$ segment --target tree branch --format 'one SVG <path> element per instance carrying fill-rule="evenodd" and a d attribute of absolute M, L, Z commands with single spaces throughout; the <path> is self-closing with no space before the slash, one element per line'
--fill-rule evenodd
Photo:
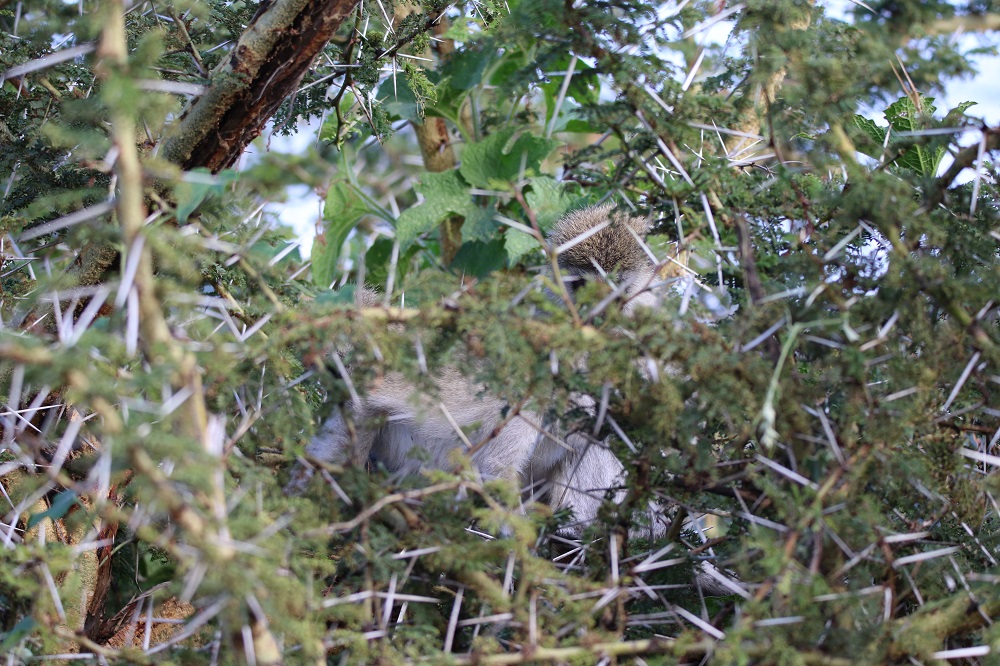
<path fill-rule="evenodd" d="M 945 173 L 936 180 L 935 186 L 928 195 L 925 209 L 931 211 L 943 202 L 947 191 L 958 176 L 964 169 L 972 167 L 978 159 L 980 152 L 981 144 L 976 144 L 962 149 L 955 157 L 954 161 Z M 996 150 L 1000 150 L 1000 127 L 992 128 L 983 126 L 985 145 L 982 151 L 984 155 Z"/>
<path fill-rule="evenodd" d="M 933 36 L 937 35 L 950 34 L 957 32 L 986 32 L 1000 30 L 1000 13 L 987 13 L 983 14 L 972 14 L 937 20 L 923 26 L 926 35 Z"/>
<path fill-rule="evenodd" d="M 221 62 L 213 72 L 211 88 L 187 109 L 173 134 L 163 142 L 161 155 L 185 169 L 206 167 L 215 172 L 231 166 L 253 139 L 261 133 L 267 122 L 297 87 L 318 53 L 326 46 L 332 36 L 358 4 L 358 0 L 274 0 L 254 17 L 227 59 Z"/>

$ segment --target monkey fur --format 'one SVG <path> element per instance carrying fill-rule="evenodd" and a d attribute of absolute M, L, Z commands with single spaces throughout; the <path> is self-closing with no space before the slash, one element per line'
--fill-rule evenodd
<path fill-rule="evenodd" d="M 416 387 L 399 372 L 389 372 L 373 389 L 348 408 L 356 430 L 353 442 L 342 410 L 336 410 L 306 447 L 307 457 L 332 463 L 361 462 L 370 459 L 399 475 L 414 474 L 425 468 L 448 469 L 450 452 L 468 447 L 453 423 L 464 428 L 476 426 L 466 439 L 474 445 L 489 439 L 472 454 L 472 461 L 484 479 L 509 479 L 533 497 L 545 499 L 554 510 L 570 508 L 575 520 L 563 530 L 573 536 L 595 521 L 601 503 L 610 491 L 618 503 L 624 498 L 625 468 L 605 444 L 578 432 L 567 431 L 564 425 L 525 409 L 502 425 L 509 404 L 485 392 L 483 386 L 450 365 L 436 375 L 437 394 L 433 397 L 417 393 Z M 571 293 L 584 281 L 613 275 L 622 297 L 624 313 L 629 314 L 638 306 L 656 306 L 656 297 L 647 290 L 656 277 L 656 267 L 640 243 L 649 228 L 645 220 L 615 212 L 611 203 L 571 212 L 556 223 L 549 235 L 550 248 L 568 245 L 558 255 L 558 266 Z M 285 490 L 289 493 L 302 492 L 311 475 L 311 467 L 299 464 Z M 358 289 L 358 305 L 375 305 L 380 296 L 367 289 Z M 577 405 L 593 415 L 595 403 L 589 396 L 576 396 Z M 654 533 L 663 533 L 662 524 L 653 526 Z"/>

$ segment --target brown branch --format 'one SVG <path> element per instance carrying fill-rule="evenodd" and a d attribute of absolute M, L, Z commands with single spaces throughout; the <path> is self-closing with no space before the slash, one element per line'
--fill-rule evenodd
<path fill-rule="evenodd" d="M 934 187 L 928 195 L 925 210 L 930 211 L 942 203 L 948 190 L 954 181 L 964 169 L 972 167 L 978 159 L 982 142 L 962 149 L 955 157 L 954 161 L 947 171 L 936 180 Z M 1000 150 L 1000 127 L 982 127 L 986 144 L 983 150 L 984 155 L 993 151 Z"/>
<path fill-rule="evenodd" d="M 384 496 L 370 505 L 349 521 L 334 523 L 322 528 L 308 532 L 309 536 L 322 535 L 330 535 L 340 532 L 350 531 L 356 528 L 373 517 L 385 507 L 395 503 L 423 498 L 436 493 L 457 489 L 464 486 L 472 488 L 468 481 L 451 481 L 437 484 L 423 488 L 396 493 Z"/>
<path fill-rule="evenodd" d="M 457 161 L 450 134 L 445 119 L 440 117 L 424 118 L 422 122 L 412 122 L 424 164 L 428 172 L 435 173 L 445 172 L 455 168 Z M 462 244 L 461 229 L 463 221 L 460 216 L 451 216 L 440 225 L 441 260 L 446 266 L 451 264 Z M 394 16 L 397 25 L 410 14 L 420 11 L 420 5 L 405 3 L 396 6 Z M 444 39 L 435 51 L 439 59 L 447 58 L 453 52 L 454 44 L 452 40 Z M 433 29 L 436 34 L 443 34 L 448 24 L 446 17 L 442 16 L 433 24 Z M 419 55 L 430 59 L 432 52 L 428 47 Z"/>
<path fill-rule="evenodd" d="M 787 74 L 787 66 L 781 66 L 769 75 L 766 80 L 756 86 L 743 97 L 744 105 L 737 120 L 729 129 L 751 135 L 759 135 L 762 129 L 760 112 L 768 112 L 770 106 L 774 102 Z M 726 141 L 726 150 L 728 155 L 734 155 L 740 152 L 752 140 L 744 136 L 730 135 Z M 809 13 L 805 13 L 801 17 L 788 23 L 783 29 L 787 30 L 804 31 L 810 27 L 811 21 Z M 766 36 L 758 35 L 758 39 L 766 39 Z M 810 0 L 809 5 L 814 4 L 814 0 Z M 772 136 L 771 143 L 775 142 Z"/>
<path fill-rule="evenodd" d="M 162 156 L 186 169 L 206 167 L 215 172 L 231 166 L 253 139 L 257 137 L 280 106 L 295 90 L 314 60 L 346 18 L 357 6 L 359 0 L 274 0 L 254 17 L 227 59 L 223 60 L 212 73 L 212 84 L 207 92 L 188 107 L 175 131 L 162 145 Z"/>
<path fill-rule="evenodd" d="M 937 20 L 922 26 L 925 35 L 931 36 L 951 34 L 957 32 L 987 32 L 1000 30 L 1000 13 L 986 13 L 984 14 L 972 14 Z"/>

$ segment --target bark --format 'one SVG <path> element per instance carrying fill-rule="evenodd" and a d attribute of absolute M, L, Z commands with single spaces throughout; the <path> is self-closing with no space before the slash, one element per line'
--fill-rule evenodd
<path fill-rule="evenodd" d="M 770 107 L 776 99 L 787 74 L 787 67 L 781 66 L 763 81 L 748 92 L 749 97 L 742 100 L 743 104 L 739 117 L 729 129 L 748 135 L 758 135 L 762 133 L 762 116 L 769 112 Z M 745 136 L 731 135 L 725 141 L 728 155 L 733 156 L 737 155 L 755 140 Z M 787 30 L 804 31 L 810 27 L 811 18 L 807 15 L 790 23 L 783 29 Z M 761 34 L 758 39 L 767 38 Z M 810 5 L 814 4 L 814 0 L 810 0 Z"/>
<path fill-rule="evenodd" d="M 414 127 L 425 166 L 429 172 L 442 172 L 454 169 L 457 163 L 446 122 L 442 117 L 425 118 L 424 123 L 414 123 Z M 463 221 L 461 217 L 453 216 L 442 223 L 440 230 L 441 257 L 445 265 L 450 265 L 462 245 L 461 229 Z"/>
<path fill-rule="evenodd" d="M 942 19 L 923 26 L 926 35 L 940 35 L 965 32 L 987 32 L 1000 30 L 1000 13 L 984 13 L 982 14 L 971 14 Z"/>
<path fill-rule="evenodd" d="M 100 541 L 109 541 L 109 543 L 97 549 L 98 564 L 96 574 L 83 625 L 84 632 L 87 637 L 99 644 L 104 644 L 116 633 L 116 627 L 106 616 L 106 608 L 113 583 L 112 556 L 114 549 L 114 540 L 119 527 L 118 523 L 110 523 L 101 527 L 98 537 Z"/>
<path fill-rule="evenodd" d="M 212 73 L 212 84 L 207 92 L 189 106 L 173 132 L 164 142 L 160 155 L 186 169 L 205 167 L 215 173 L 232 165 L 253 139 L 257 137 L 283 102 L 292 95 L 315 58 L 358 4 L 358 0 L 277 0 L 263 6 L 254 17 L 227 59 L 221 62 Z"/>
<path fill-rule="evenodd" d="M 429 172 L 436 173 L 448 171 L 456 167 L 457 161 L 450 134 L 445 119 L 438 117 L 424 118 L 424 122 L 414 122 L 413 125 L 425 167 Z M 461 229 L 463 221 L 461 217 L 453 216 L 443 222 L 440 228 L 440 237 L 441 257 L 444 264 L 449 266 L 462 245 Z M 450 40 L 444 40 L 437 43 L 434 51 L 439 60 L 447 59 L 454 50 L 454 43 Z M 420 10 L 418 5 L 406 3 L 396 6 L 395 13 L 397 23 L 410 14 Z M 445 33 L 448 23 L 447 18 L 442 16 L 433 26 L 434 33 L 441 36 Z M 431 50 L 427 49 L 421 56 L 431 57 Z"/>
<path fill-rule="evenodd" d="M 107 541 L 107 543 L 96 550 L 97 562 L 96 578 L 87 607 L 83 628 L 85 635 L 97 643 L 104 645 L 118 630 L 121 619 L 117 615 L 111 618 L 106 617 L 107 606 L 114 579 L 112 560 L 116 546 L 114 541 L 119 529 L 119 523 L 110 520 L 99 527 L 98 541 Z M 109 488 L 108 500 L 116 506 L 121 506 L 124 488 L 131 482 L 133 475 L 128 470 L 122 477 L 120 482 Z"/>

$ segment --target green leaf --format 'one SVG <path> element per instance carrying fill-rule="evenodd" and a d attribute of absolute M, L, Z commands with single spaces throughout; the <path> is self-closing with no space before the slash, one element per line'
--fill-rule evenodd
<path fill-rule="evenodd" d="M 462 227 L 462 236 L 464 241 L 490 241 L 495 237 L 497 229 L 501 226 L 494 219 L 494 208 L 483 208 L 473 205 L 464 212 L 465 221 Z"/>
<path fill-rule="evenodd" d="M 253 244 L 250 248 L 250 252 L 253 256 L 258 257 L 265 261 L 269 261 L 288 248 L 287 243 L 280 243 L 275 245 L 263 240 Z M 293 262 L 297 263 L 301 262 L 301 248 L 297 247 L 283 256 L 277 264 L 278 266 L 287 262 Z"/>
<path fill-rule="evenodd" d="M 580 106 L 593 106 L 599 102 L 599 80 L 589 71 L 594 69 L 582 61 L 578 60 L 566 94 L 567 99 L 575 100 Z M 554 76 L 548 83 L 540 86 L 543 92 L 546 103 L 546 113 L 545 120 L 547 126 L 554 113 L 559 93 L 564 83 L 565 74 Z M 553 69 L 564 72 L 568 70 L 569 62 L 568 56 L 555 63 Z M 564 100 L 560 113 L 564 115 L 571 109 Z"/>
<path fill-rule="evenodd" d="M 922 110 L 919 112 L 913 101 L 908 97 L 900 98 L 886 109 L 885 118 L 895 132 L 911 132 L 916 131 L 923 126 L 922 116 L 930 117 L 937 108 L 933 105 L 934 98 L 920 96 Z"/>
<path fill-rule="evenodd" d="M 863 143 L 858 146 L 861 151 L 870 156 L 877 158 L 880 154 L 885 141 L 886 133 L 886 129 L 878 125 L 873 121 L 860 115 L 855 115 L 853 121 L 855 127 L 860 128 L 877 148 L 877 149 L 872 148 L 871 144 L 866 145 Z"/>
<path fill-rule="evenodd" d="M 977 105 L 978 103 L 974 101 L 966 101 L 961 103 L 954 108 L 950 112 L 949 110 L 949 115 L 954 112 L 963 113 L 973 106 Z"/>
<path fill-rule="evenodd" d="M 547 232 L 559 218 L 566 214 L 569 210 L 582 207 L 579 195 L 574 196 L 565 191 L 563 184 L 550 177 L 543 176 L 529 179 L 530 190 L 525 197 L 529 206 L 536 216 L 536 220 L 542 231 Z"/>
<path fill-rule="evenodd" d="M 566 99 L 561 107 L 559 116 L 551 126 L 554 132 L 596 133 L 592 126 L 586 120 L 579 118 L 581 106 L 574 101 Z M 550 120 L 546 120 L 546 125 L 548 128 Z"/>
<path fill-rule="evenodd" d="M 403 119 L 413 121 L 421 121 L 423 116 L 416 98 L 402 70 L 398 70 L 394 76 L 389 76 L 378 89 L 377 96 L 382 108 L 393 118 Z"/>
<path fill-rule="evenodd" d="M 17 645 L 21 640 L 32 632 L 37 625 L 37 621 L 31 616 L 25 616 L 20 620 L 3 636 L 3 640 L 0 644 L 0 653 L 7 653 Z"/>
<path fill-rule="evenodd" d="M 504 267 L 507 261 L 507 253 L 504 248 L 504 241 L 500 239 L 495 239 L 487 243 L 481 242 L 470 242 L 464 243 L 452 262 L 452 267 L 474 276 L 481 278 Z"/>
<path fill-rule="evenodd" d="M 353 185 L 345 181 L 340 181 L 332 184 L 328 191 L 324 207 L 325 232 L 316 238 L 312 250 L 312 273 L 314 284 L 322 288 L 328 288 L 335 279 L 336 268 L 343 244 L 349 234 L 365 215 L 377 214 Z"/>
<path fill-rule="evenodd" d="M 533 236 L 517 229 L 509 228 L 504 232 L 504 248 L 507 255 L 507 261 L 509 266 L 513 266 L 523 257 L 527 254 L 540 248 L 541 247 L 537 239 Z"/>
<path fill-rule="evenodd" d="M 31 515 L 27 522 L 27 528 L 30 529 L 45 519 L 58 520 L 64 517 L 70 509 L 76 503 L 78 496 L 73 490 L 66 490 L 57 495 L 47 510 L 41 513 Z"/>
<path fill-rule="evenodd" d="M 965 117 L 965 112 L 978 103 L 970 101 L 965 101 L 948 111 L 948 112 L 942 122 L 943 126 L 948 127 L 954 127 L 959 125 Z"/>
<path fill-rule="evenodd" d="M 214 175 L 206 168 L 197 168 L 183 174 L 181 180 L 174 185 L 174 193 L 176 204 L 175 218 L 183 225 L 209 194 L 221 195 L 229 185 L 238 180 L 239 174 L 233 170 L 224 170 Z"/>
<path fill-rule="evenodd" d="M 327 305 L 351 305 L 355 303 L 356 285 L 352 284 L 348 284 L 337 290 L 328 290 L 318 295 L 316 299 L 316 304 Z"/>
<path fill-rule="evenodd" d="M 537 174 L 542 162 L 560 142 L 527 134 L 517 134 L 515 129 L 509 128 L 497 132 L 476 143 L 467 146 L 462 154 L 461 174 L 473 186 L 491 189 L 507 189 L 511 183 L 520 177 Z"/>
<path fill-rule="evenodd" d="M 559 131 L 586 134 L 600 133 L 595 126 L 585 119 L 573 117 L 572 113 L 566 119 L 565 123 L 561 128 L 557 122 L 556 130 Z"/>
<path fill-rule="evenodd" d="M 492 69 L 489 78 L 489 84 L 495 86 L 501 87 L 509 83 L 511 78 L 517 75 L 527 64 L 525 56 L 523 52 L 518 49 L 504 55 L 498 65 Z"/>
<path fill-rule="evenodd" d="M 923 176 L 929 176 L 935 174 L 945 152 L 945 148 L 940 148 L 934 149 L 923 146 L 911 146 L 902 156 L 895 161 L 896 165 L 903 168 L 908 169 Z"/>
<path fill-rule="evenodd" d="M 456 170 L 439 173 L 425 173 L 414 189 L 425 198 L 423 203 L 408 209 L 401 214 L 396 224 L 397 237 L 402 251 L 408 249 L 418 236 L 434 229 L 444 220 L 454 214 L 465 215 L 475 207 L 468 189 L 468 185 Z"/>
<path fill-rule="evenodd" d="M 388 269 L 391 259 L 391 255 L 394 242 L 391 238 L 380 237 L 365 251 L 365 283 L 373 285 L 384 285 L 388 276 Z"/>
<path fill-rule="evenodd" d="M 142 577 L 142 588 L 147 590 L 158 584 L 168 581 L 176 574 L 177 566 L 175 562 L 157 549 L 150 549 L 143 552 L 138 562 L 139 573 Z"/>
<path fill-rule="evenodd" d="M 934 98 L 920 96 L 921 109 L 919 110 L 910 97 L 900 98 L 886 109 L 885 116 L 894 132 L 916 132 L 928 126 L 928 120 L 937 108 L 933 104 Z M 932 148 L 919 146 L 912 146 L 900 157 L 895 160 L 895 165 L 924 176 L 929 176 L 935 174 L 945 152 L 944 148 Z"/>
<path fill-rule="evenodd" d="M 454 53 L 442 70 L 442 75 L 447 78 L 450 86 L 457 90 L 467 91 L 480 84 L 487 64 L 494 52 L 481 49 L 467 48 Z"/>
<path fill-rule="evenodd" d="M 205 168 L 198 168 L 184 175 L 183 179 L 175 185 L 174 192 L 176 203 L 175 215 L 178 222 L 185 223 L 190 216 L 202 202 L 211 190 L 211 172 Z"/>
<path fill-rule="evenodd" d="M 383 286 L 387 284 L 389 269 L 391 262 L 393 240 L 384 237 L 376 240 L 365 254 L 365 280 L 367 284 Z M 397 262 L 395 284 L 397 288 L 403 284 L 413 256 L 419 251 L 419 246 L 412 245 L 404 252 L 400 252 Z"/>

